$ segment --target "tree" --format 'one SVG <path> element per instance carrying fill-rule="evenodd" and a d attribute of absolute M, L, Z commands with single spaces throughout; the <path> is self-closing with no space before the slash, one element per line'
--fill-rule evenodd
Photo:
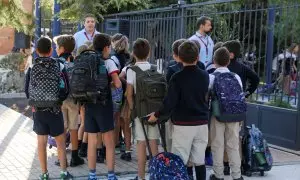
<path fill-rule="evenodd" d="M 0 1 L 0 28 L 3 27 L 10 27 L 16 29 L 17 31 L 21 31 L 27 34 L 28 34 L 32 33 L 33 27 L 32 22 L 31 24 L 32 19 L 32 15 L 24 10 L 22 4 L 22 0 L 8 0 L 4 1 Z"/>

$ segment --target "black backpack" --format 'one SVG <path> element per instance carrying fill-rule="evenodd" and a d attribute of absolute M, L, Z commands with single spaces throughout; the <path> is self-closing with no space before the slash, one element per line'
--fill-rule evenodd
<path fill-rule="evenodd" d="M 60 88 L 61 82 L 61 77 L 60 64 L 57 60 L 50 58 L 37 58 L 36 60 L 35 58 L 35 63 L 32 68 L 30 73 L 29 94 L 29 105 L 39 108 L 43 108 L 56 107 L 60 105 L 61 103 L 60 94 L 61 86 Z"/>
<path fill-rule="evenodd" d="M 74 59 L 74 65 L 72 68 L 70 84 L 70 93 L 75 102 L 84 103 L 101 103 L 105 104 L 108 98 L 110 92 L 109 83 L 109 79 L 108 75 L 104 61 L 101 57 L 101 54 L 96 53 L 95 51 L 88 50 L 83 52 L 78 56 Z"/>
<path fill-rule="evenodd" d="M 142 117 L 147 115 L 157 110 L 161 107 L 162 103 L 167 91 L 167 83 L 165 77 L 161 74 L 157 72 L 157 68 L 155 65 L 151 65 L 151 69 L 144 71 L 137 66 L 133 66 L 128 68 L 131 69 L 136 73 L 136 93 L 134 99 L 134 103 L 135 107 L 133 113 L 135 117 Z"/>

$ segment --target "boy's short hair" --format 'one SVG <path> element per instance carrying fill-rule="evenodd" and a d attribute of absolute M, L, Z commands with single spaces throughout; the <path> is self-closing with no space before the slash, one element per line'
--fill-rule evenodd
<path fill-rule="evenodd" d="M 36 44 L 36 48 L 38 52 L 42 54 L 46 54 L 50 53 L 52 46 L 52 42 L 50 38 L 46 37 L 40 37 L 37 42 Z"/>
<path fill-rule="evenodd" d="M 179 46 L 184 42 L 187 40 L 185 39 L 179 39 L 175 41 L 174 42 L 172 45 L 172 49 L 173 53 L 177 56 L 179 55 L 179 51 L 177 50 L 179 50 Z"/>
<path fill-rule="evenodd" d="M 82 45 L 77 49 L 76 56 L 80 55 L 82 52 L 89 49 L 88 45 L 84 44 Z"/>
<path fill-rule="evenodd" d="M 139 38 L 134 42 L 133 47 L 133 53 L 137 58 L 139 60 L 146 60 L 148 58 L 150 51 L 151 48 L 149 43 L 147 39 Z"/>
<path fill-rule="evenodd" d="M 93 46 L 96 51 L 103 51 L 104 48 L 111 45 L 111 37 L 107 34 L 102 33 L 100 34 L 96 34 L 93 41 Z"/>
<path fill-rule="evenodd" d="M 223 44 L 223 47 L 226 47 L 230 53 L 233 53 L 235 58 L 243 57 L 241 55 L 241 45 L 239 41 L 237 40 L 230 40 L 232 41 L 228 41 Z"/>
<path fill-rule="evenodd" d="M 222 47 L 224 43 L 222 42 L 218 42 L 214 45 L 213 52 L 213 53 L 221 47 Z"/>
<path fill-rule="evenodd" d="M 197 28 L 200 28 L 201 25 L 205 25 L 206 23 L 206 21 L 212 21 L 212 19 L 206 16 L 201 16 L 201 17 L 197 19 Z"/>
<path fill-rule="evenodd" d="M 179 57 L 182 62 L 189 64 L 191 64 L 198 60 L 197 57 L 198 59 L 199 54 L 199 50 L 197 46 L 193 41 L 187 40 L 186 41 L 182 43 L 179 47 Z"/>
<path fill-rule="evenodd" d="M 71 35 L 59 35 L 61 36 L 57 36 L 53 38 L 53 39 L 55 43 L 58 47 L 64 47 L 65 51 L 65 52 L 69 52 L 70 53 L 74 50 L 76 42 L 75 41 L 74 37 Z"/>
<path fill-rule="evenodd" d="M 219 50 L 218 48 L 214 54 L 214 60 L 215 64 L 218 64 L 219 66 L 223 66 L 223 67 L 228 65 L 230 61 L 230 55 L 228 50 L 226 50 L 228 49 L 224 47 L 220 47 Z"/>

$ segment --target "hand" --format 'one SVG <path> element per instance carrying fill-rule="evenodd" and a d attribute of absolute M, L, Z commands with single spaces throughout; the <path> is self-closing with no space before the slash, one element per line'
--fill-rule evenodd
<path fill-rule="evenodd" d="M 154 112 L 150 114 L 149 113 L 150 117 L 148 120 L 149 123 L 154 123 L 158 120 L 157 119 L 154 115 L 155 113 Z"/>

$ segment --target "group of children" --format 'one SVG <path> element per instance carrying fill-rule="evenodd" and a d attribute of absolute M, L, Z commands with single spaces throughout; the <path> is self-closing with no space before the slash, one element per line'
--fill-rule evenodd
<path fill-rule="evenodd" d="M 48 134 L 56 138 L 58 154 L 58 163 L 61 167 L 61 179 L 72 179 L 72 175 L 67 170 L 66 147 L 65 142 L 66 130 L 70 132 L 72 148 L 72 154 L 70 163 L 71 167 L 83 164 L 84 160 L 78 156 L 88 157 L 89 179 L 96 179 L 96 162 L 102 163 L 106 160 L 109 180 L 117 179 L 114 172 L 115 156 L 115 149 L 119 144 L 120 128 L 124 133 L 125 149 L 120 158 L 131 162 L 131 119 L 133 120 L 134 136 L 137 142 L 138 175 L 135 179 L 145 179 L 146 151 L 145 137 L 141 126 L 140 117 L 133 117 L 131 113 L 135 109 L 134 100 L 136 92 L 136 74 L 130 67 L 135 65 L 143 71 L 149 70 L 152 66 L 148 61 L 151 49 L 150 44 L 146 39 L 139 38 L 133 43 L 131 56 L 129 52 L 129 45 L 127 37 L 121 34 L 117 34 L 112 37 L 105 34 L 96 34 L 92 44 L 86 44 L 78 48 L 76 55 L 86 50 L 93 50 L 103 58 L 111 85 L 111 92 L 107 95 L 110 100 L 105 104 L 97 103 L 77 104 L 69 97 L 62 102 L 61 107 L 53 108 L 44 108 L 34 109 L 34 130 L 38 136 L 38 153 L 42 171 L 40 179 L 45 180 L 49 179 L 46 149 Z M 244 119 L 237 121 L 226 123 L 219 122 L 214 116 L 210 116 L 209 93 L 213 86 L 214 75 L 207 72 L 203 63 L 199 62 L 199 53 L 200 45 L 196 41 L 181 39 L 173 43 L 173 56 L 175 61 L 168 67 L 166 76 L 168 84 L 168 93 L 161 108 L 151 115 L 149 121 L 153 122 L 163 116 L 170 116 L 172 126 L 172 141 L 167 149 L 180 156 L 186 165 L 189 176 L 193 180 L 193 167 L 195 167 L 197 180 L 202 180 L 206 179 L 205 156 L 207 149 L 211 149 L 213 157 L 213 167 L 214 173 L 209 179 L 214 180 L 224 179 L 224 167 L 223 160 L 225 148 L 227 153 L 232 176 L 234 180 L 243 180 L 240 169 L 241 161 L 239 153 L 239 136 L 240 124 Z M 241 46 L 238 41 L 230 41 L 225 43 L 217 43 L 214 48 L 213 67 L 209 72 L 234 72 L 247 97 L 255 91 L 259 81 L 258 76 L 251 70 L 236 60 L 240 52 Z M 67 77 L 70 64 L 76 59 L 72 55 L 75 45 L 74 36 L 62 35 L 54 39 L 62 73 Z M 50 39 L 43 37 L 36 42 L 36 51 L 40 58 L 50 58 L 52 53 L 52 43 Z M 158 154 L 158 143 L 159 135 L 157 126 L 147 126 L 147 133 L 153 155 Z M 26 76 L 25 92 L 28 98 L 30 97 L 29 87 L 31 74 L 29 69 Z M 81 120 L 80 126 L 77 125 L 80 118 Z M 247 82 L 251 83 L 247 89 Z"/>

